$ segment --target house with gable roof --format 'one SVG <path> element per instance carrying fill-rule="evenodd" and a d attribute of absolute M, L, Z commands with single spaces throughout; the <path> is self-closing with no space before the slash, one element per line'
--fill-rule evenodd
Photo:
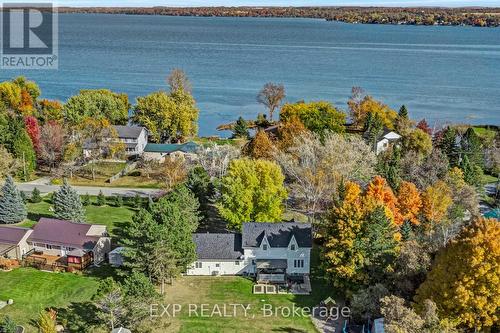
<path fill-rule="evenodd" d="M 261 223 L 252 222 L 243 224 L 241 233 L 227 234 L 193 234 L 193 240 L 195 244 L 198 258 L 188 270 L 186 275 L 255 275 L 257 282 L 286 283 L 290 278 L 308 275 L 310 271 L 310 254 L 312 246 L 312 229 L 311 224 L 290 222 L 276 223 Z"/>

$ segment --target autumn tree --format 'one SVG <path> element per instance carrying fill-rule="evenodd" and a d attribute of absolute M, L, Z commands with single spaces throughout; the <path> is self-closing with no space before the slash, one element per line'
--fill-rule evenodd
<path fill-rule="evenodd" d="M 458 319 L 461 324 L 470 329 L 480 330 L 490 328 L 499 321 L 500 293 L 500 227 L 497 220 L 491 219 L 478 219 L 471 226 L 464 228 L 459 237 L 448 244 L 438 255 L 426 280 L 419 288 L 415 297 L 421 312 L 423 309 L 424 301 L 429 298 L 436 303 L 439 314 L 448 318 Z"/>
<path fill-rule="evenodd" d="M 171 93 L 176 93 L 181 91 L 187 93 L 191 94 L 192 92 L 192 86 L 186 74 L 182 69 L 176 68 L 170 72 L 170 73 L 167 78 L 167 83 L 170 88 Z"/>
<path fill-rule="evenodd" d="M 38 157 L 40 153 L 40 128 L 38 122 L 38 121 L 35 117 L 31 116 L 28 116 L 24 118 L 25 126 L 27 132 L 31 140 L 35 153 L 36 153 Z"/>
<path fill-rule="evenodd" d="M 65 141 L 65 137 L 66 133 L 63 127 L 60 123 L 50 120 L 52 121 L 48 121 L 42 126 L 40 134 L 40 150 L 39 148 L 40 159 L 47 165 L 51 168 L 57 167 L 63 158 L 63 152 Z"/>
<path fill-rule="evenodd" d="M 417 128 L 423 131 L 429 135 L 430 136 L 432 136 L 433 132 L 432 128 L 430 127 L 425 119 L 422 119 L 418 124 L 417 122 L 416 128 Z"/>
<path fill-rule="evenodd" d="M 431 136 L 421 129 L 418 128 L 413 130 L 404 138 L 403 143 L 405 150 L 409 151 L 413 151 L 422 156 L 427 156 L 431 153 L 433 148 Z"/>
<path fill-rule="evenodd" d="M 359 241 L 364 221 L 364 212 L 362 206 L 361 190 L 360 186 L 352 182 L 347 182 L 342 192 L 340 199 L 327 216 L 322 232 L 324 235 L 325 241 L 322 253 L 322 260 L 323 266 L 329 278 L 337 288 L 353 288 L 354 286 L 364 284 L 368 278 L 362 270 L 365 261 L 362 249 L 359 245 Z"/>
<path fill-rule="evenodd" d="M 418 217 L 420 210 L 422 206 L 422 201 L 419 190 L 417 188 L 413 183 L 403 181 L 400 186 L 398 190 L 397 197 L 397 206 L 402 217 L 403 221 L 409 221 L 413 224 L 416 225 L 420 224 Z"/>
<path fill-rule="evenodd" d="M 292 146 L 295 138 L 300 136 L 306 133 L 307 131 L 306 127 L 298 117 L 292 117 L 286 121 L 279 124 L 278 131 L 278 138 L 277 145 L 280 150 L 285 150 Z"/>
<path fill-rule="evenodd" d="M 162 91 L 155 92 L 146 96 L 137 98 L 133 120 L 137 123 L 146 127 L 150 134 L 151 138 L 154 142 L 179 141 L 183 141 L 187 138 L 196 135 L 198 128 L 197 124 L 199 111 L 191 93 L 183 88 L 185 83 L 173 82 L 169 93 Z"/>
<path fill-rule="evenodd" d="M 271 160 L 273 157 L 274 149 L 274 145 L 266 132 L 262 130 L 258 130 L 254 137 L 243 149 L 245 155 L 251 158 L 256 159 L 266 159 Z"/>
<path fill-rule="evenodd" d="M 56 100 L 50 100 L 44 99 L 39 102 L 40 109 L 39 114 L 43 124 L 51 121 L 60 122 L 64 119 L 63 111 L 63 107 L 62 103 Z"/>
<path fill-rule="evenodd" d="M 447 175 L 449 167 L 449 163 L 445 154 L 440 149 L 434 149 L 429 156 L 425 157 L 413 151 L 407 152 L 401 160 L 401 178 L 416 185 L 418 189 L 422 191 L 440 180 L 444 180 Z"/>
<path fill-rule="evenodd" d="M 257 94 L 257 101 L 262 104 L 268 109 L 269 113 L 269 120 L 272 121 L 273 119 L 273 115 L 276 109 L 278 109 L 282 101 L 285 97 L 285 89 L 283 84 L 277 84 L 269 82 L 265 84 L 261 91 Z"/>
<path fill-rule="evenodd" d="M 353 88 L 353 94 L 348 102 L 349 107 L 352 120 L 358 128 L 362 128 L 365 126 L 367 117 L 370 113 L 375 118 L 380 119 L 382 126 L 391 130 L 394 129 L 398 113 L 381 102 L 366 94 L 361 90 Z"/>
<path fill-rule="evenodd" d="M 302 204 L 296 208 L 304 209 L 311 218 L 318 213 L 324 210 L 334 198 L 339 184 L 343 181 L 351 180 L 368 181 L 374 173 L 374 168 L 376 159 L 374 154 L 361 138 L 354 136 L 348 136 L 332 133 L 327 133 L 322 140 L 320 135 L 305 134 L 294 138 L 294 144 L 285 151 L 278 152 L 276 158 L 290 181 L 291 196 Z"/>
<path fill-rule="evenodd" d="M 166 189 L 172 189 L 176 185 L 182 182 L 186 179 L 188 172 L 186 164 L 184 159 L 180 157 L 166 156 L 164 162 L 160 166 L 158 173 L 158 177 L 162 180 Z"/>
<path fill-rule="evenodd" d="M 197 151 L 198 161 L 203 168 L 207 171 L 208 175 L 212 178 L 219 178 L 223 177 L 226 173 L 228 168 L 231 161 L 239 158 L 241 154 L 241 150 L 232 145 L 212 145 L 214 146 L 202 147 Z"/>
<path fill-rule="evenodd" d="M 422 213 L 426 220 L 426 228 L 428 232 L 434 231 L 436 227 L 443 223 L 447 216 L 448 210 L 452 202 L 450 190 L 446 183 L 442 181 L 438 181 L 433 185 L 428 187 L 422 194 Z"/>
<path fill-rule="evenodd" d="M 110 124 L 117 125 L 125 125 L 128 120 L 128 112 L 130 105 L 127 94 L 116 93 L 106 89 L 98 89 L 96 90 L 81 90 L 78 95 L 70 97 L 64 106 L 64 115 L 66 123 L 73 125 L 77 125 L 86 118 L 101 119 L 106 119 Z"/>
<path fill-rule="evenodd" d="M 279 166 L 273 162 L 262 160 L 239 159 L 231 161 L 227 174 L 222 178 L 221 197 L 217 205 L 218 210 L 222 217 L 228 221 L 228 226 L 233 229 L 240 229 L 242 223 L 251 221 L 260 222 L 280 222 L 284 211 L 283 201 L 287 198 L 287 192 L 283 183 L 285 178 Z"/>
<path fill-rule="evenodd" d="M 19 161 L 15 159 L 3 145 L 0 145 L 0 179 L 4 179 L 7 175 L 10 175 L 14 173 L 19 169 L 20 165 Z"/>
<path fill-rule="evenodd" d="M 313 102 L 307 103 L 301 102 L 293 104 L 285 104 L 280 111 L 280 120 L 285 123 L 289 121 L 293 118 L 298 118 L 304 125 L 307 129 L 321 136 L 322 137 L 326 135 L 330 132 L 340 133 L 344 132 L 345 114 L 334 107 L 331 103 L 323 101 Z"/>
<path fill-rule="evenodd" d="M 364 200 L 368 210 L 373 209 L 379 206 L 383 207 L 387 218 L 395 224 L 399 226 L 403 223 L 403 219 L 398 207 L 398 202 L 397 198 L 392 190 L 388 185 L 385 179 L 377 175 L 368 185 L 366 191 Z"/>

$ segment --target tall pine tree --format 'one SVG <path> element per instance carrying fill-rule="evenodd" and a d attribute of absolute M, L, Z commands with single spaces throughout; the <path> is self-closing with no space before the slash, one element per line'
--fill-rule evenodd
<path fill-rule="evenodd" d="M 54 193 L 53 200 L 55 216 L 60 219 L 73 221 L 82 223 L 85 222 L 85 210 L 78 194 L 65 180 L 63 185 L 58 191 Z"/>
<path fill-rule="evenodd" d="M 0 198 L 0 223 L 8 224 L 17 223 L 23 221 L 27 216 L 27 212 L 25 204 L 20 193 L 16 187 L 13 180 L 11 176 L 8 176 L 2 189 L 2 194 Z"/>

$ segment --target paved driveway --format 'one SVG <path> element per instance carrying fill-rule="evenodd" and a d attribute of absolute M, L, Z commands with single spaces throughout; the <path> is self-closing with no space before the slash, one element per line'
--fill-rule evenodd
<path fill-rule="evenodd" d="M 126 188 L 102 187 L 73 186 L 71 186 L 76 190 L 78 194 L 83 195 L 87 194 L 92 195 L 98 195 L 100 191 L 106 196 L 117 196 L 132 197 L 138 194 L 143 197 L 156 196 L 162 194 L 162 190 L 154 189 Z M 60 186 L 54 185 L 49 185 L 37 183 L 16 183 L 19 190 L 30 193 L 34 190 L 35 186 L 42 193 L 48 193 L 53 192 L 58 190 Z"/>

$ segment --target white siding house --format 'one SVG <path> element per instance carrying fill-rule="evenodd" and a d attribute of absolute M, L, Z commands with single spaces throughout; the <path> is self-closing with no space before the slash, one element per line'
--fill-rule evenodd
<path fill-rule="evenodd" d="M 242 234 L 194 234 L 193 239 L 196 245 L 198 260 L 187 270 L 186 275 L 254 275 L 259 281 L 278 282 L 285 283 L 287 276 L 306 275 L 310 273 L 310 253 L 312 245 L 312 233 L 310 224 L 300 223 L 243 223 Z"/>
<path fill-rule="evenodd" d="M 401 136 L 395 132 L 391 131 L 388 131 L 377 141 L 376 146 L 376 154 L 378 154 L 388 149 L 390 145 L 400 140 Z"/>
<path fill-rule="evenodd" d="M 0 257 L 4 257 L 10 259 L 14 259 L 21 260 L 23 255 L 27 253 L 31 250 L 31 246 L 26 242 L 33 230 L 26 228 L 10 226 L 0 226 Z"/>

